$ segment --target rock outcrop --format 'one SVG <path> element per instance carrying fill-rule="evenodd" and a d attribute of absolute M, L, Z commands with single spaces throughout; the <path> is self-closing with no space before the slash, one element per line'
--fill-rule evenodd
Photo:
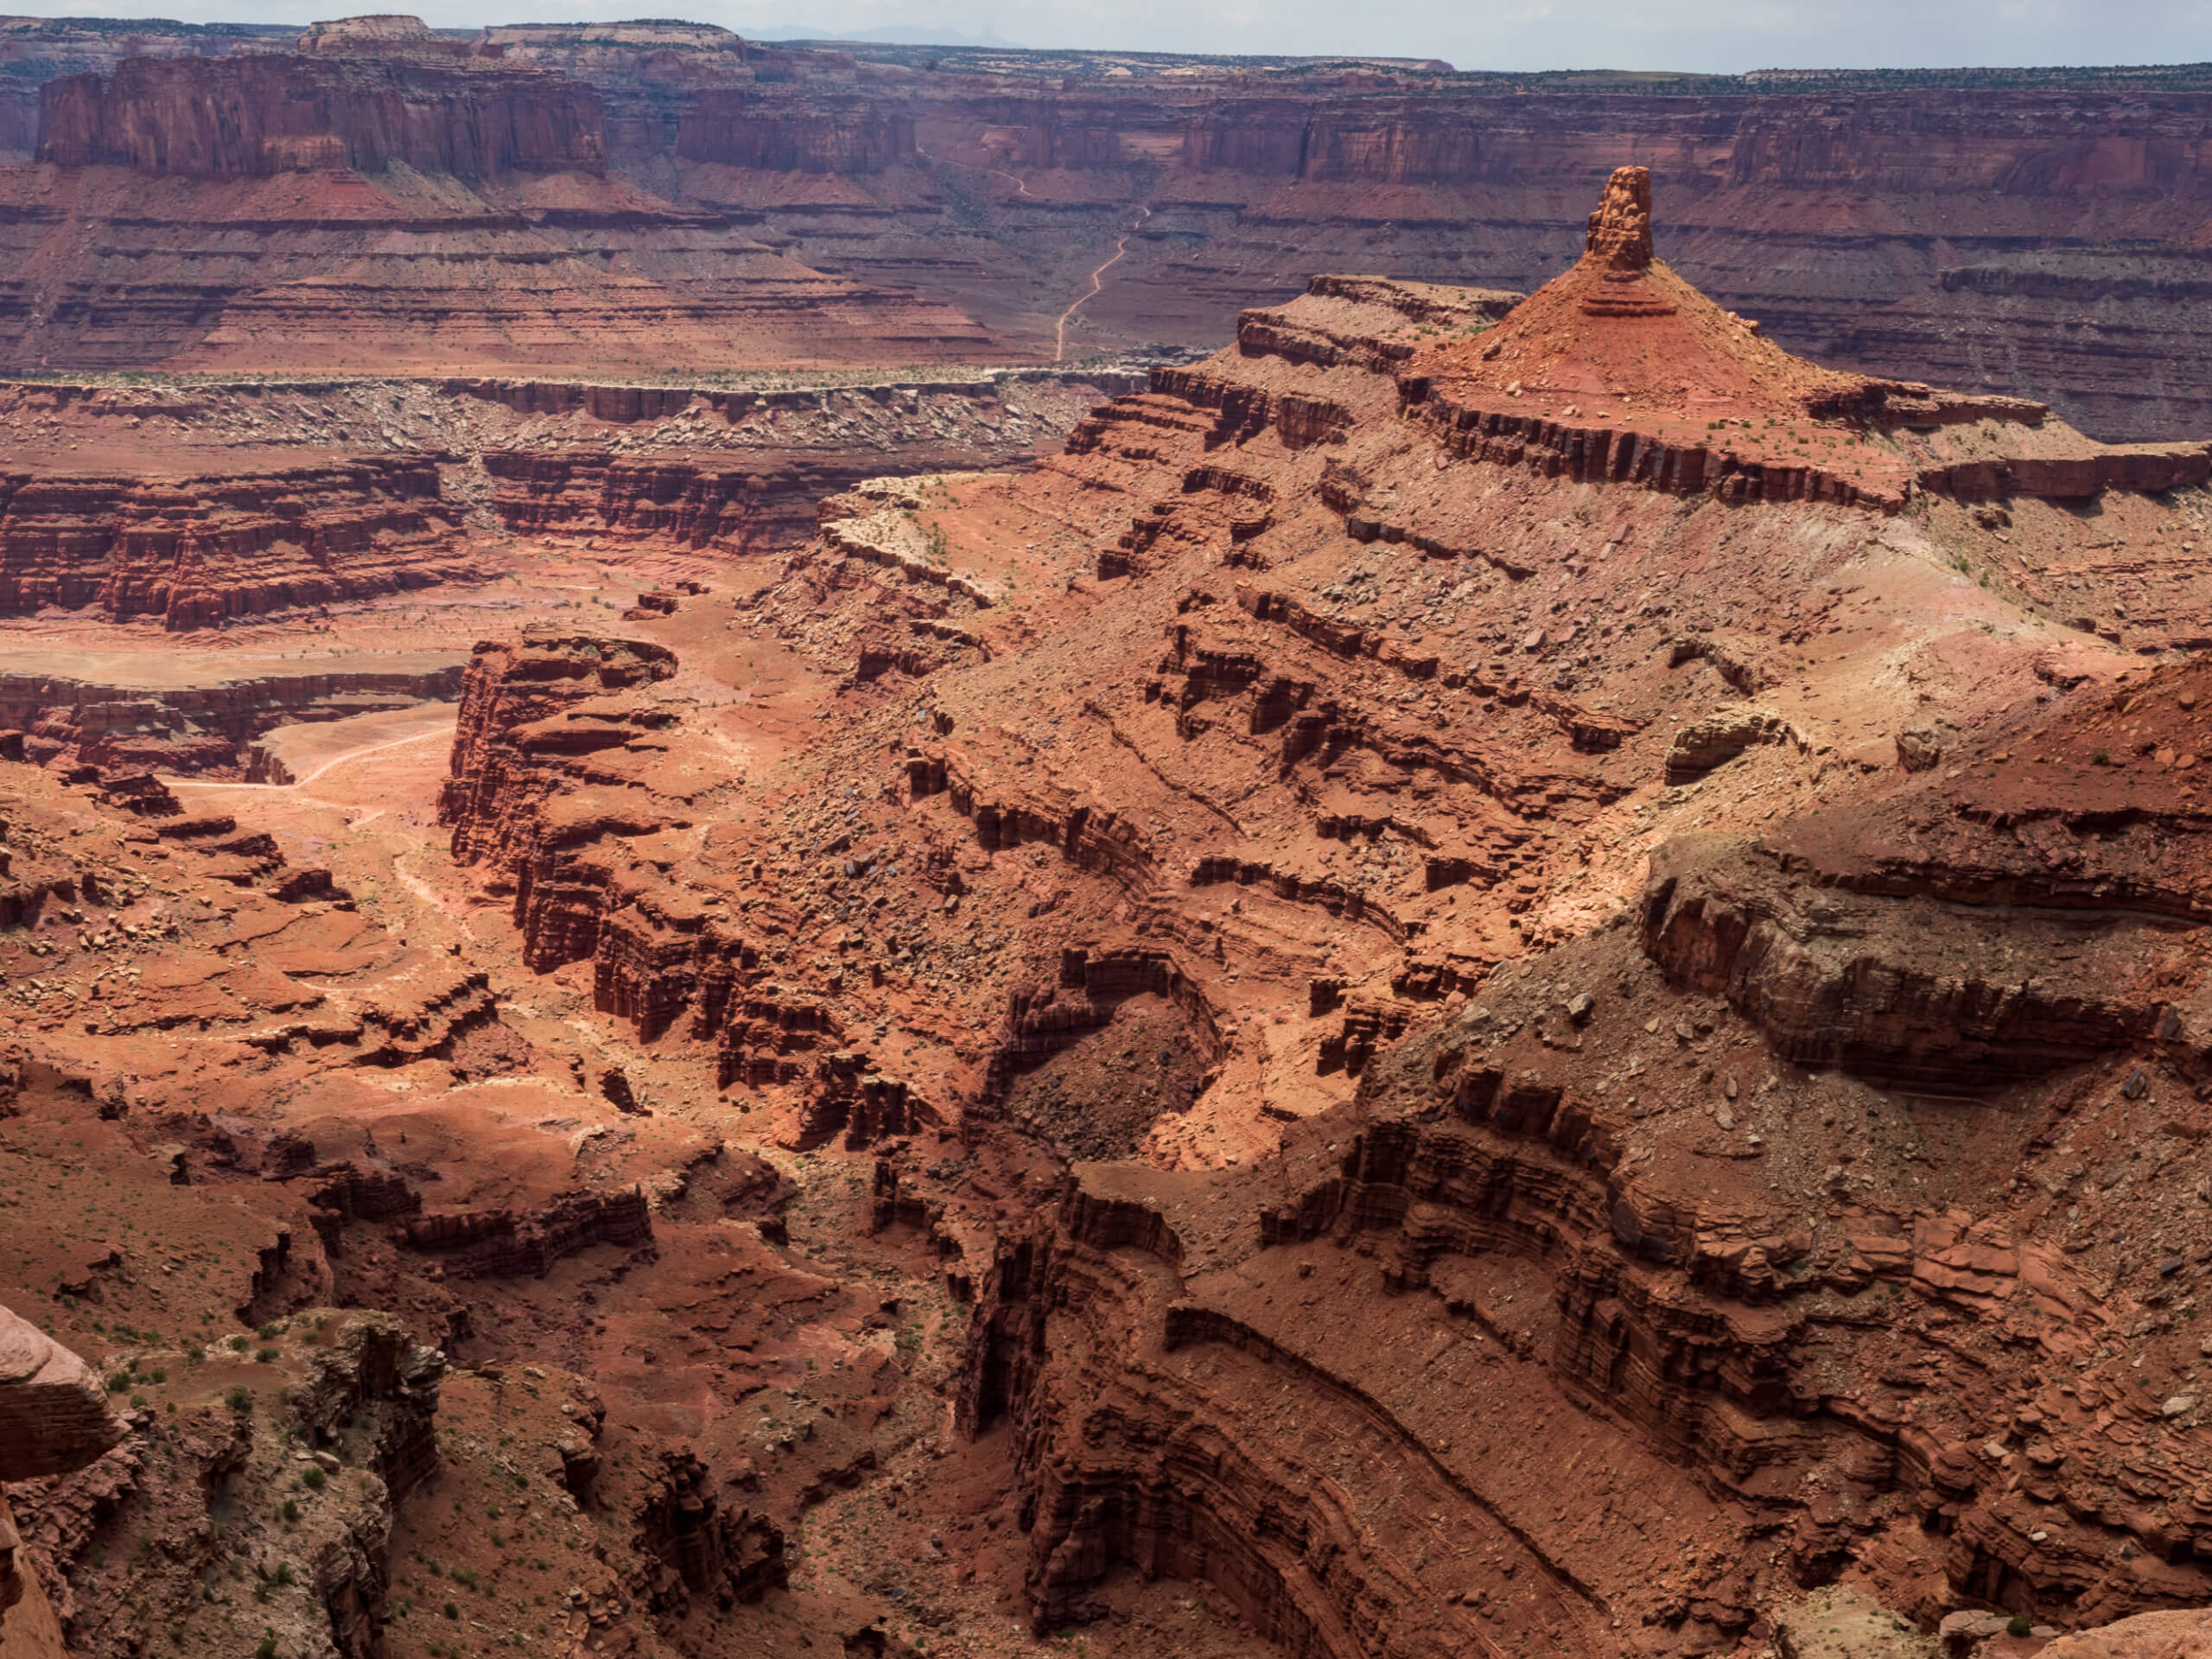
<path fill-rule="evenodd" d="M 232 23 L 195 24 L 164 20 L 146 20 L 119 27 L 101 20 L 17 17 L 0 22 L 0 60 L 10 71 L 0 78 L 0 150 L 18 164 L 30 161 L 38 142 L 42 87 L 55 79 L 85 73 L 111 73 L 129 57 L 224 56 L 243 50 L 282 51 L 292 45 L 298 31 L 285 26 Z"/>
<path fill-rule="evenodd" d="M 440 1351 L 414 1343 L 401 1323 L 387 1315 L 370 1313 L 345 1317 L 327 1347 L 311 1355 L 293 1404 L 303 1432 L 312 1446 L 366 1444 L 375 1471 L 394 1498 L 402 1497 L 436 1470 L 439 1454 L 435 1425 L 441 1383 L 448 1362 Z"/>
<path fill-rule="evenodd" d="M 1261 88 L 1210 77 L 1201 65 L 1117 86 L 1092 74 L 988 95 L 912 65 L 862 94 L 878 109 L 911 114 L 936 188 L 960 199 L 982 187 L 984 232 L 997 245 L 1057 259 L 1071 297 L 1142 205 L 1153 210 L 1109 288 L 1081 313 L 1090 338 L 1213 340 L 1254 297 L 1290 297 L 1314 267 L 1371 268 L 1426 281 L 1534 287 L 1582 237 L 1580 205 L 1624 152 L 1651 156 L 1688 277 L 1790 346 L 1872 373 L 2034 394 L 2101 437 L 2135 438 L 2212 426 L 2195 392 L 2186 320 L 2202 277 L 2190 244 L 2205 209 L 2194 172 L 2151 159 L 2196 156 L 2203 141 L 2207 91 L 2185 73 L 2151 92 L 2091 70 L 2000 87 L 1935 78 L 1910 88 L 1872 78 L 1701 79 L 1662 92 L 1645 83 L 1391 77 L 1344 82 L 1283 63 Z M 790 174 L 806 148 L 785 142 L 753 167 L 679 162 L 690 200 L 758 207 L 772 226 L 805 236 L 858 191 L 880 213 L 881 232 L 844 241 L 849 270 L 926 275 L 986 320 L 1020 315 L 1033 303 L 1014 280 L 965 270 L 943 242 L 918 266 L 907 168 L 880 171 L 878 147 L 855 147 L 842 175 Z M 745 92 L 751 124 L 798 127 L 850 92 L 827 53 Z M 612 99 L 639 96 L 644 73 L 607 60 L 589 70 Z M 1785 200 L 1802 264 L 1773 257 L 1775 214 Z M 993 62 L 999 87 L 1020 59 Z"/>
<path fill-rule="evenodd" d="M 1955 1594 L 2048 1623 L 2095 1623 L 2207 1595 L 2194 1477 L 2124 1471 L 2107 1440 L 2195 1433 L 2194 1348 L 2159 1312 L 2200 1251 L 2120 1269 L 2117 1303 L 2091 1250 L 2135 1224 L 2190 1227 L 2211 1189 L 2089 1198 L 2059 1175 L 2074 1145 L 2135 1118 L 2137 1103 L 2206 1073 L 2188 1038 L 2204 1020 L 2166 964 L 2195 958 L 2195 931 L 2139 926 L 2137 909 L 2192 914 L 2193 874 L 2160 896 L 2149 830 L 2122 835 L 2049 892 L 2036 854 L 1988 825 L 2035 821 L 1986 764 L 1943 785 L 1915 785 L 1887 810 L 1910 822 L 1929 791 L 1972 798 L 1951 846 L 1916 858 L 1923 888 L 1879 874 L 1877 834 L 1816 810 L 1780 845 L 1861 849 L 1847 870 L 1783 851 L 1764 904 L 1696 899 L 1671 847 L 1655 867 L 1639 946 L 1614 929 L 1539 958 L 1366 1075 L 1356 1108 L 1303 1127 L 1272 1167 L 1173 1179 L 1126 1166 L 1077 1166 L 1046 1230 L 1004 1237 L 979 1305 L 962 1408 L 972 1433 L 1010 1415 L 1036 1517 L 1027 1584 L 1039 1625 L 1081 1615 L 1111 1564 L 1207 1578 L 1286 1644 L 1352 1652 L 1355 1618 L 1392 1653 L 1462 1649 L 1484 1619 L 1538 1620 L 1569 1650 L 1617 1651 L 1606 1618 L 1698 1649 L 1742 1628 L 1783 1586 L 1751 1566 L 1682 1598 L 1599 1521 L 1611 1504 L 1654 1503 L 1678 1467 L 1694 1472 L 1700 1497 L 1669 1496 L 1667 1513 L 1787 1537 L 1786 1574 L 1815 1582 L 1903 1507 Z M 2030 1179 L 1993 1202 L 1975 1166 L 1940 1165 L 1899 1203 L 1890 1160 L 1924 1142 L 1913 1106 L 2002 1096 L 1935 1133 L 2005 1140 Z M 1609 1452 L 1610 1483 L 1569 1496 L 1515 1464 L 1540 1442 L 1555 1461 L 1575 1402 L 1628 1425 L 1639 1449 Z M 1423 1535 L 1389 1586 L 1343 1572 L 1357 1535 Z M 1384 1490 L 1328 1468 L 1323 1447 L 1394 1443 L 1401 1480 Z M 2041 768 L 2106 715 L 2092 705 L 2045 734 L 2023 759 Z M 2012 951 L 2082 976 L 1975 983 Z M 1744 1160 L 1766 1180 L 1725 1198 L 1714 1160 Z M 2148 694 L 2197 702 L 2194 670 Z M 2156 775 L 2118 785 L 2137 798 L 2171 792 Z M 1376 1352 L 1407 1353 L 1419 1363 L 1378 1373 Z M 2067 944 L 2033 935 L 2056 912 Z"/>
<path fill-rule="evenodd" d="M 281 725 L 334 721 L 457 697 L 462 664 L 425 662 L 411 652 L 385 664 L 308 672 L 216 671 L 199 684 L 98 683 L 22 661 L 0 676 L 0 726 L 23 734 L 23 753 L 14 758 L 127 772 L 152 768 L 172 773 L 237 776 L 260 782 L 292 781 L 256 741 Z"/>
<path fill-rule="evenodd" d="M 511 174 L 601 170 L 607 158 L 599 97 L 591 87 L 550 72 L 482 62 L 453 64 L 348 53 L 340 55 L 255 54 L 222 60 L 128 58 L 111 75 L 83 74 L 52 81 L 43 89 L 38 159 L 62 168 L 121 167 L 160 176 L 226 180 L 337 168 L 374 174 L 394 165 L 475 181 Z"/>
<path fill-rule="evenodd" d="M 0 1309 L 0 1482 L 15 1482 L 68 1472 L 94 1461 L 121 1440 L 125 1429 L 108 1404 L 99 1377 L 86 1363 L 15 1313 Z"/>
<path fill-rule="evenodd" d="M 2197 1610 L 2143 1614 L 2096 1630 L 2061 1637 L 2041 1650 L 2052 1659 L 2187 1659 L 2190 1655 L 2212 1648 L 2212 1612 Z"/>
<path fill-rule="evenodd" d="M 0 614 L 92 607 L 117 620 L 150 615 L 175 630 L 480 576 L 458 533 L 460 512 L 442 497 L 435 458 L 413 454 L 231 477 L 149 478 L 16 473 L 0 476 Z"/>
<path fill-rule="evenodd" d="M 874 1180 L 875 1224 L 922 1229 L 976 1297 L 959 1421 L 986 1445 L 1010 1437 L 1027 1521 L 1025 1598 L 1039 1630 L 1099 1613 L 1116 1570 L 1202 1578 L 1291 1651 L 1455 1653 L 1534 1630 L 1567 1652 L 1704 1653 L 1762 1632 L 1770 1609 L 1848 1568 L 1923 1627 L 1961 1603 L 2067 1628 L 2201 1599 L 2192 1316 L 2179 1312 L 2208 1176 L 2190 1131 L 2163 1136 L 2179 1183 L 2088 1185 L 2084 1148 L 2196 1116 L 2200 882 L 2193 861 L 2200 677 L 2172 658 L 2204 596 L 2125 607 L 2153 677 L 1969 572 L 2044 564 L 2096 583 L 2078 519 L 2018 481 L 2043 460 L 2112 458 L 2040 407 L 1815 368 L 1700 295 L 1655 255 L 1649 179 L 1617 176 L 1576 267 L 1498 318 L 1474 301 L 1426 336 L 1427 300 L 1338 283 L 1248 319 L 1236 346 L 1098 410 L 1059 458 L 975 508 L 940 480 L 855 491 L 753 608 L 824 664 L 880 661 L 846 685 L 900 804 L 777 826 L 790 857 L 744 834 L 779 896 L 834 918 L 848 972 L 817 987 L 839 1028 L 911 1020 L 899 873 L 916 868 L 966 916 L 1028 912 L 1029 973 L 1005 975 L 1003 1036 L 958 1103 L 970 1144 L 992 1144 L 997 1097 L 1032 1069 L 1106 1119 L 1141 1043 L 1139 1002 L 1174 1000 L 1184 1041 L 1211 1033 L 1205 1088 L 1160 1106 L 1133 1161 L 1080 1164 L 1029 1221 L 891 1149 Z M 2132 488 L 2119 461 L 2093 486 L 2162 575 L 2192 582 L 2201 476 Z M 1942 763 L 1906 772 L 1889 734 L 1929 717 L 1887 666 L 1908 659 L 1952 687 Z M 959 627 L 972 655 L 893 659 L 885 615 Z M 1490 419 L 1607 438 L 1508 450 L 1468 441 Z M 1969 683 L 1936 666 L 1955 626 L 1999 640 Z M 1063 549 L 1040 600 L 1006 580 L 1037 539 Z M 1993 505 L 1942 469 L 1999 459 L 2014 486 Z M 1105 499 L 1119 515 L 1070 546 L 1045 528 Z M 1932 619 L 1929 592 L 1988 613 L 1992 634 Z M 1120 1008 L 1086 982 L 1114 964 L 1138 993 Z M 2171 1461 L 2131 1469 L 2120 1452 L 2155 1438 Z M 804 1073 L 761 1071 L 725 1084 L 804 1088 Z M 1611 454 L 1697 456 L 1648 474 Z M 1606 1471 L 1564 1491 L 1560 1466 Z"/>
<path fill-rule="evenodd" d="M 788 1581 L 785 1540 L 780 1530 L 765 1518 L 742 1508 L 723 1509 L 710 1470 L 693 1453 L 668 1451 L 661 1454 L 659 1477 L 636 1512 L 633 1547 L 645 1570 L 632 1592 L 656 1613 L 682 1617 L 693 1596 L 702 1596 L 722 1611 L 741 1602 L 753 1602 Z"/>
<path fill-rule="evenodd" d="M 13 1313 L 0 1307 L 0 1645 L 12 1659 L 61 1659 L 66 1651 L 59 1625 L 9 1509 L 3 1484 L 70 1473 L 98 1460 L 124 1437 L 128 1428 L 110 1407 L 101 1379 L 85 1362 Z"/>
<path fill-rule="evenodd" d="M 537 444 L 486 449 L 482 461 L 494 485 L 489 505 L 501 524 L 520 534 L 588 536 L 643 548 L 751 552 L 798 545 L 817 530 L 818 503 L 879 474 L 886 448 L 918 470 L 1026 462 L 1050 447 L 1097 397 L 1139 389 L 1142 376 L 1108 372 L 1009 374 L 994 380 L 890 384 L 822 391 L 744 391 L 474 381 L 448 383 L 461 395 L 497 401 L 526 416 L 581 410 L 612 424 L 664 421 L 669 436 L 696 444 L 677 453 L 642 453 L 630 446 L 584 448 Z M 696 441 L 726 435 L 721 445 Z"/>
<path fill-rule="evenodd" d="M 124 60 L 111 71 L 60 78 L 42 88 L 37 165 L 0 170 L 10 282 L 0 289 L 0 363 L 21 366 L 247 368 L 449 374 L 458 366 L 552 362 L 639 371 L 688 353 L 696 360 L 810 363 L 1002 359 L 988 332 L 943 301 L 821 274 L 741 232 L 754 216 L 678 205 L 609 173 L 600 94 L 554 69 L 376 35 L 338 32 L 308 52 Z"/>
<path fill-rule="evenodd" d="M 649 1243 L 652 1234 L 644 1193 L 634 1189 L 626 1193 L 576 1192 L 564 1194 L 541 1211 L 522 1215 L 505 1211 L 472 1212 L 429 1211 L 415 1215 L 404 1224 L 404 1238 L 411 1248 L 439 1254 L 449 1262 L 448 1271 L 474 1276 L 509 1277 L 527 1274 L 543 1275 L 562 1257 L 597 1243 Z"/>

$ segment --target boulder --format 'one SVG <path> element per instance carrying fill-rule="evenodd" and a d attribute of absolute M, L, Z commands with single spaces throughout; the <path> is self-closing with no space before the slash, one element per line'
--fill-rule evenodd
<path fill-rule="evenodd" d="M 110 1407 L 99 1375 L 85 1361 L 9 1310 L 0 1307 L 0 1481 L 11 1482 L 66 1473 L 90 1464 L 123 1440 L 127 1427 Z"/>
<path fill-rule="evenodd" d="M 1802 747 L 1802 740 L 1785 719 L 1775 711 L 1757 705 L 1745 704 L 1720 709 L 1678 732 L 1666 758 L 1666 778 L 1669 785 L 1689 781 L 1738 757 L 1747 748 L 1761 743 L 1794 742 Z"/>

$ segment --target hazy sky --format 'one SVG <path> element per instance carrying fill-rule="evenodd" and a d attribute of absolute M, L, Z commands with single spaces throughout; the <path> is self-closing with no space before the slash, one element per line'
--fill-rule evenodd
<path fill-rule="evenodd" d="M 646 16 L 683 16 L 747 32 L 794 29 L 826 35 L 885 27 L 995 35 L 1021 45 L 1233 53 L 1357 54 L 1441 57 L 1463 68 L 1612 67 L 1737 72 L 1764 67 L 1931 67 L 2183 62 L 2212 60 L 2212 0 L 425 0 L 423 13 L 435 25 Z M 152 0 L 64 0 L 60 3 L 0 0 L 0 8 L 50 15 L 170 16 L 197 21 L 308 22 L 356 10 L 401 10 L 408 0 L 333 6 L 329 0 L 188 0 L 171 8 Z"/>

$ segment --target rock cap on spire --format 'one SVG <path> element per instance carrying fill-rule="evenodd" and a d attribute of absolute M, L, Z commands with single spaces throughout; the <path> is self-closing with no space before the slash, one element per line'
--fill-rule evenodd
<path fill-rule="evenodd" d="M 1628 276 L 1642 272 L 1653 259 L 1649 168 L 1640 166 L 1617 167 L 1610 177 L 1597 210 L 1588 216 L 1585 257 L 1600 261 L 1611 270 Z"/>
<path fill-rule="evenodd" d="M 1588 217 L 1583 266 L 1593 269 L 1599 279 L 1584 296 L 1580 309 L 1590 316 L 1645 316 L 1670 315 L 1675 308 L 1645 280 L 1654 260 L 1651 226 L 1650 171 L 1643 166 L 1624 166 L 1612 171 L 1597 210 Z"/>

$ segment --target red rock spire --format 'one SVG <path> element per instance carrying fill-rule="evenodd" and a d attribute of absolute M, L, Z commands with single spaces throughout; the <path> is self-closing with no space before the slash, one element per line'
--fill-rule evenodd
<path fill-rule="evenodd" d="M 1609 179 L 1598 209 L 1588 217 L 1585 257 L 1603 262 L 1610 270 L 1632 275 L 1648 268 L 1653 257 L 1649 169 L 1637 165 L 1616 168 Z"/>
<path fill-rule="evenodd" d="M 1588 217 L 1583 267 L 1594 269 L 1599 278 L 1582 298 L 1581 311 L 1592 316 L 1665 315 L 1675 308 L 1644 279 L 1653 262 L 1650 177 L 1647 167 L 1618 167 L 1611 175 L 1597 210 Z"/>

